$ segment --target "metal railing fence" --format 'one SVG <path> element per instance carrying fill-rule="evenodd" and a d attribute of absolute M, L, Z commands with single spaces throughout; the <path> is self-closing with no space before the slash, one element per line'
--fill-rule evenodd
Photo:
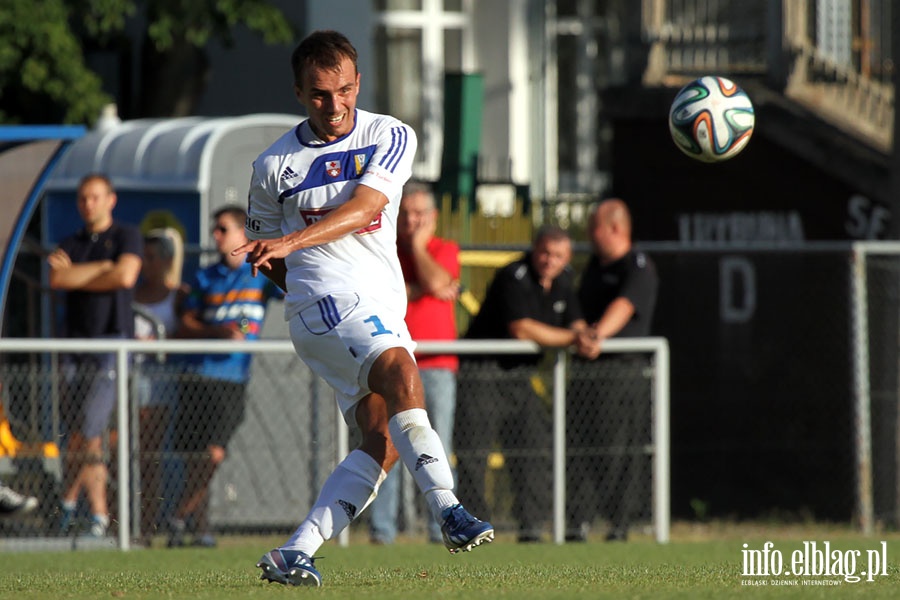
<path fill-rule="evenodd" d="M 134 489 L 129 477 L 135 467 L 135 433 L 132 391 L 129 382 L 135 355 L 217 354 L 238 352 L 295 357 L 292 344 L 286 340 L 264 340 L 249 342 L 194 340 L 143 341 L 135 340 L 61 339 L 7 339 L 0 339 L 0 356 L 27 354 L 49 357 L 61 353 L 114 353 L 116 358 L 117 411 L 113 427 L 117 433 L 115 437 L 115 463 L 112 467 L 116 479 L 114 495 L 119 526 L 117 532 L 117 547 L 123 550 L 129 549 L 138 532 L 138 519 L 134 519 Z M 656 540 L 663 543 L 669 540 L 670 501 L 669 414 L 669 353 L 667 341 L 662 338 L 608 339 L 603 346 L 606 354 L 635 353 L 648 355 L 653 369 L 652 384 L 652 424 L 646 424 L 652 438 L 652 526 Z M 552 536 L 555 543 L 564 542 L 566 515 L 566 383 L 569 376 L 568 351 L 553 351 L 551 394 L 553 423 L 552 432 Z M 449 342 L 420 342 L 418 351 L 422 353 L 487 354 L 493 355 L 538 353 L 540 349 L 534 343 L 512 340 L 460 340 Z M 321 419 L 322 424 L 337 423 L 334 465 L 348 452 L 348 433 L 332 401 L 333 418 Z M 319 396 L 326 387 L 314 381 L 309 386 L 309 394 Z M 288 381 L 288 391 L 297 392 Z M 346 530 L 340 541 L 347 543 Z"/>

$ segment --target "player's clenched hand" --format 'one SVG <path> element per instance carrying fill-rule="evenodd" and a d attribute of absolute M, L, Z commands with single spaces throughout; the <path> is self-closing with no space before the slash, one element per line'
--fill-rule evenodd
<path fill-rule="evenodd" d="M 235 256 L 246 254 L 246 261 L 252 265 L 252 272 L 253 276 L 257 276 L 259 268 L 271 269 L 272 267 L 269 261 L 273 259 L 286 257 L 290 252 L 290 246 L 284 238 L 279 238 L 268 240 L 253 240 L 233 250 L 231 254 Z"/>

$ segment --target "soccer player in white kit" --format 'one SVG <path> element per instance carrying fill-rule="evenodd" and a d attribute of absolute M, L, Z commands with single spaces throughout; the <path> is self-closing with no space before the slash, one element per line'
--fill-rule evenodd
<path fill-rule="evenodd" d="M 246 229 L 250 242 L 234 251 L 286 290 L 286 315 L 296 353 L 334 388 L 344 420 L 361 428 L 362 442 L 332 471 L 307 517 L 284 545 L 265 554 L 258 563 L 262 579 L 293 585 L 321 585 L 321 577 L 313 563 L 313 555 L 325 541 L 334 537 L 367 507 L 390 468 L 400 458 L 413 475 L 433 514 L 441 521 L 445 545 L 452 553 L 469 550 L 495 537 L 493 527 L 467 513 L 453 493 L 453 476 L 440 440 L 432 428 L 425 409 L 423 388 L 413 354 L 414 346 L 405 324 L 406 292 L 396 250 L 396 222 L 403 184 L 409 179 L 417 143 L 413 129 L 392 117 L 356 109 L 360 81 L 356 51 L 346 37 L 335 31 L 315 31 L 299 44 L 292 56 L 296 95 L 310 117 L 280 138 L 253 163 Z"/>

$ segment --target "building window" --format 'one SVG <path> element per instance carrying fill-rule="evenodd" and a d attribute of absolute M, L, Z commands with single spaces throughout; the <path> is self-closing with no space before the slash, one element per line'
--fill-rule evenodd
<path fill-rule="evenodd" d="M 548 119 L 553 119 L 558 138 L 556 163 L 547 165 L 548 170 L 557 172 L 548 174 L 549 182 L 556 182 L 555 191 L 551 183 L 550 192 L 599 194 L 609 186 L 609 125 L 603 117 L 600 99 L 602 90 L 609 82 L 608 61 L 610 60 L 606 37 L 606 17 L 592 0 L 560 0 L 556 5 L 556 12 L 548 24 L 555 43 L 555 79 L 547 82 L 556 103 L 555 114 L 546 115 Z"/>
<path fill-rule="evenodd" d="M 376 64 L 377 72 L 374 83 L 376 111 L 393 115 L 413 127 L 417 134 L 419 145 L 414 172 L 415 177 L 436 180 L 440 175 L 443 116 L 443 73 L 450 71 L 468 71 L 474 69 L 472 62 L 473 49 L 470 18 L 472 0 L 378 0 L 375 5 L 378 11 L 376 37 Z"/>

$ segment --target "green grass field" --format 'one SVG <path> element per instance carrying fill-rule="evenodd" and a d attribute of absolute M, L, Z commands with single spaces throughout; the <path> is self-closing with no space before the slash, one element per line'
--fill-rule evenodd
<path fill-rule="evenodd" d="M 122 598 L 129 599 L 185 598 L 218 600 L 268 598 L 314 594 L 322 598 L 352 599 L 381 598 L 516 598 L 596 599 L 605 598 L 897 598 L 900 581 L 900 536 L 895 534 L 864 538 L 847 531 L 818 528 L 802 530 L 754 528 L 737 531 L 683 527 L 681 531 L 673 530 L 673 542 L 662 546 L 645 537 L 624 543 L 550 544 L 518 545 L 503 537 L 470 553 L 452 556 L 439 546 L 410 542 L 387 547 L 356 543 L 344 548 L 330 544 L 322 548 L 316 564 L 324 577 L 323 589 L 289 588 L 260 581 L 254 565 L 259 556 L 282 539 L 225 538 L 217 549 L 138 549 L 127 552 L 97 551 L 0 554 L 0 598 L 17 600 Z M 834 549 L 863 552 L 887 540 L 888 574 L 872 582 L 842 583 L 838 586 L 778 586 L 776 581 L 793 579 L 842 580 L 838 577 L 752 578 L 769 584 L 751 587 L 742 584 L 742 544 L 758 549 L 769 539 L 787 556 L 805 540 L 828 540 Z"/>

